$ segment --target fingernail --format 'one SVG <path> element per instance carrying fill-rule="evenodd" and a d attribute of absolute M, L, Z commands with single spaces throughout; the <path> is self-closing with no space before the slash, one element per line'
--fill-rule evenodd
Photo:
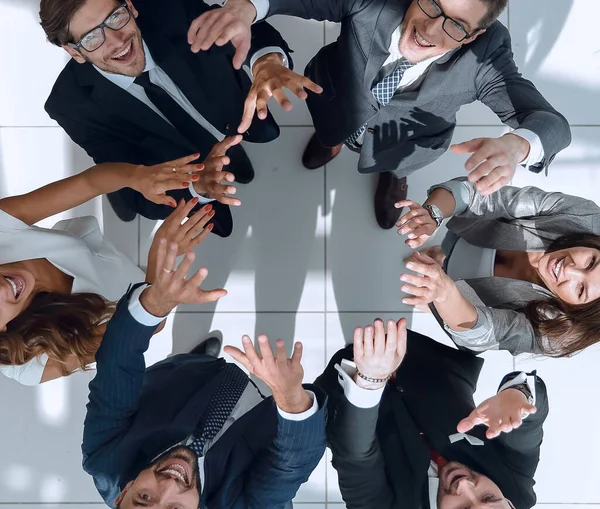
<path fill-rule="evenodd" d="M 237 201 L 238 202 L 234 202 L 234 206 L 240 206 L 241 204 L 241 202 Z"/>
<path fill-rule="evenodd" d="M 408 304 L 407 299 L 402 299 L 402 303 L 407 304 Z"/>
<path fill-rule="evenodd" d="M 413 263 L 410 263 L 410 262 L 406 264 L 406 266 L 407 268 L 412 269 L 413 267 Z"/>
<path fill-rule="evenodd" d="M 414 239 L 416 237 L 413 233 L 409 233 L 411 234 L 408 234 L 408 238 L 410 239 Z"/>
<path fill-rule="evenodd" d="M 202 170 L 200 169 L 204 169 L 204 165 L 203 164 L 200 164 L 196 165 L 196 168 Z"/>
<path fill-rule="evenodd" d="M 205 211 L 207 212 L 211 210 L 212 209 L 212 205 L 211 204 L 207 204 L 204 208 Z"/>
<path fill-rule="evenodd" d="M 198 157 L 200 156 L 200 153 L 194 153 L 196 154 L 192 154 L 192 156 L 197 158 Z"/>
<path fill-rule="evenodd" d="M 212 218 L 215 214 L 216 212 L 214 210 L 208 215 Z"/>
<path fill-rule="evenodd" d="M 214 224 L 212 223 L 208 225 L 207 228 L 210 231 L 212 231 L 214 226 Z"/>
<path fill-rule="evenodd" d="M 408 287 L 405 285 L 404 284 L 401 288 L 402 291 L 405 292 L 407 291 Z"/>
<path fill-rule="evenodd" d="M 250 338 L 245 336 L 242 339 L 243 342 L 246 343 L 250 343 Z"/>
<path fill-rule="evenodd" d="M 194 197 L 193 199 L 192 197 L 192 203 L 195 204 L 199 201 L 199 198 L 198 197 Z"/>
<path fill-rule="evenodd" d="M 405 275 L 401 275 L 400 279 L 403 281 L 407 281 L 407 276 Z"/>
<path fill-rule="evenodd" d="M 190 183 L 188 182 L 183 182 L 182 185 L 182 187 L 189 187 Z"/>
<path fill-rule="evenodd" d="M 195 181 L 199 180 L 199 176 L 198 175 L 194 175 L 191 177 L 193 181 Z"/>

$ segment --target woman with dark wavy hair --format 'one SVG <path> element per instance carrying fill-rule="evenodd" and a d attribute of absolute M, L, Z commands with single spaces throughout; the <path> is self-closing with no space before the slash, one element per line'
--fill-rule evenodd
<path fill-rule="evenodd" d="M 399 234 L 408 235 L 406 242 L 413 249 L 420 247 L 433 233 L 444 218 L 453 218 L 447 223 L 448 232 L 441 245 L 415 253 L 407 260 L 407 268 L 422 275 L 401 274 L 402 290 L 411 295 L 402 301 L 412 305 L 428 304 L 444 329 L 458 346 L 472 350 L 505 349 L 514 355 L 529 352 L 557 357 L 569 356 L 600 341 L 600 209 L 593 201 L 556 192 L 547 192 L 534 187 L 519 188 L 507 186 L 488 196 L 482 196 L 468 180 L 459 178 L 432 187 L 423 206 L 411 201 L 398 202 L 397 207 L 407 206 L 409 210 L 397 223 Z"/>
<path fill-rule="evenodd" d="M 151 271 L 146 274 L 103 237 L 96 218 L 89 216 L 60 221 L 51 229 L 32 226 L 39 221 L 77 206 L 97 196 L 130 187 L 156 203 L 166 204 L 176 207 L 157 232 L 149 254 L 149 268 L 156 252 L 158 238 L 180 242 L 180 251 L 189 250 L 202 241 L 212 228 L 206 225 L 214 213 L 209 205 L 204 206 L 182 225 L 184 219 L 198 202 L 197 198 L 178 205 L 165 192 L 171 189 L 179 189 L 197 179 L 197 173 L 202 166 L 188 164 L 198 154 L 149 168 L 119 163 L 105 163 L 23 195 L 0 199 L 0 372 L 26 385 L 34 385 L 69 374 L 77 369 L 84 369 L 93 361 L 104 332 L 105 325 L 112 315 L 117 300 L 124 294 L 131 283 L 154 280 Z"/>

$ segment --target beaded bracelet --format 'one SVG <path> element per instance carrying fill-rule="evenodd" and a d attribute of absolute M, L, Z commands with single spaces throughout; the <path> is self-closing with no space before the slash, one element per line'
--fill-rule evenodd
<path fill-rule="evenodd" d="M 384 383 L 388 381 L 391 377 L 392 376 L 391 374 L 384 378 L 379 379 L 373 378 L 368 377 L 364 375 L 359 371 L 357 371 L 357 376 L 366 381 L 373 383 Z"/>

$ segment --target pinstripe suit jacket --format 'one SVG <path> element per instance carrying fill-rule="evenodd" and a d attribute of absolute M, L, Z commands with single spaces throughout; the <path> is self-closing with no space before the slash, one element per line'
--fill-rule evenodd
<path fill-rule="evenodd" d="M 83 469 L 91 475 L 102 498 L 111 507 L 123 487 L 149 465 L 156 456 L 190 436 L 202 420 L 209 399 L 220 383 L 225 360 L 205 356 L 184 354 L 172 357 L 146 370 L 143 356 L 155 328 L 138 324 L 128 311 L 128 294 L 120 302 L 109 324 L 97 355 L 97 375 L 91 383 L 83 436 Z M 309 386 L 317 396 L 320 408 L 318 413 L 303 421 L 293 422 L 279 417 L 272 398 L 268 398 L 236 421 L 208 451 L 204 464 L 205 477 L 202 494 L 202 505 L 212 509 L 229 508 L 283 508 L 294 497 L 299 486 L 306 481 L 324 453 L 326 396 L 318 387 Z"/>
<path fill-rule="evenodd" d="M 511 127 L 527 128 L 540 136 L 544 149 L 544 161 L 528 169 L 539 173 L 551 162 L 556 154 L 570 143 L 570 129 L 565 118 L 554 110 L 531 83 L 522 77 L 513 61 L 509 31 L 497 21 L 474 41 L 445 55 L 432 64 L 418 90 L 396 94 L 386 107 L 381 107 L 370 92 L 388 55 L 392 32 L 400 25 L 412 0 L 270 0 L 269 15 L 286 14 L 304 18 L 341 22 L 341 33 L 337 41 L 322 48 L 306 67 L 305 74 L 324 88 L 321 95 L 310 93 L 307 102 L 319 140 L 326 146 L 339 145 L 361 126 L 367 124 L 358 168 L 361 173 L 397 170 L 397 174 L 405 176 L 433 162 L 447 150 L 455 127 L 457 112 L 461 106 L 479 100 L 492 109 L 502 121 Z"/>
<path fill-rule="evenodd" d="M 447 225 L 450 231 L 473 245 L 486 248 L 525 252 L 546 251 L 555 239 L 570 234 L 585 234 L 600 235 L 600 207 L 590 200 L 557 192 L 547 192 L 535 187 L 521 188 L 506 186 L 489 196 L 483 196 L 475 191 L 474 186 L 463 178 L 458 178 L 431 188 L 442 187 L 454 194 L 457 209 Z M 443 321 L 431 305 L 435 315 L 450 336 L 458 345 L 474 351 L 493 349 L 506 349 L 514 355 L 527 352 L 542 353 L 535 339 L 535 331 L 523 311 L 528 302 L 550 298 L 553 294 L 539 285 L 521 280 L 497 277 L 457 280 L 457 285 L 463 295 L 477 308 L 478 322 L 473 329 L 458 333 L 444 326 Z"/>

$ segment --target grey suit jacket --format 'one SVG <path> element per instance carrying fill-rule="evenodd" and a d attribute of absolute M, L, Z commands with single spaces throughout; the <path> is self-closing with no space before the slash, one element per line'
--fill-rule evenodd
<path fill-rule="evenodd" d="M 523 78 L 514 63 L 508 30 L 497 21 L 473 42 L 446 54 L 431 65 L 419 89 L 412 92 L 397 93 L 384 108 L 374 99 L 371 90 L 388 55 L 392 33 L 400 25 L 411 0 L 270 0 L 269 15 L 286 14 L 303 18 L 341 22 L 341 34 L 337 41 L 322 48 L 306 67 L 305 74 L 324 88 L 321 95 L 310 93 L 307 101 L 319 140 L 327 147 L 340 144 L 363 125 L 367 125 L 359 162 L 359 172 L 366 173 L 395 170 L 399 176 L 405 176 L 433 162 L 447 150 L 456 124 L 456 114 L 461 106 L 479 100 L 491 108 L 503 122 L 514 128 L 528 128 L 541 138 L 545 154 L 542 162 L 528 169 L 537 173 L 547 167 L 557 153 L 569 144 L 571 137 L 568 122 L 544 99 L 531 82 Z"/>
<path fill-rule="evenodd" d="M 429 191 L 439 187 L 449 190 L 455 198 L 456 206 L 453 217 L 447 224 L 449 230 L 471 244 L 482 247 L 514 251 L 546 251 L 555 239 L 564 235 L 580 233 L 600 235 L 600 208 L 593 201 L 556 192 L 547 192 L 535 187 L 521 188 L 506 186 L 489 196 L 483 196 L 476 192 L 473 185 L 462 177 L 433 187 Z M 434 314 L 449 335 L 458 345 L 474 351 L 482 351 L 490 349 L 506 349 L 514 355 L 525 352 L 542 353 L 536 341 L 534 328 L 522 311 L 529 301 L 552 298 L 551 292 L 533 283 L 508 278 L 491 277 L 456 281 L 457 285 L 463 295 L 477 308 L 478 322 L 474 328 L 465 332 L 455 332 L 448 328 L 433 307 Z M 543 337 L 541 343 L 551 346 Z"/>

